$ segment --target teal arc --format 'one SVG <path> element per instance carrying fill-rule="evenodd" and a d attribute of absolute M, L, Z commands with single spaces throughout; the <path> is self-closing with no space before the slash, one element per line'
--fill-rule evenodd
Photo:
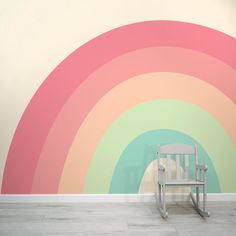
<path fill-rule="evenodd" d="M 112 178 L 110 186 L 109 193 L 113 194 L 117 193 L 122 194 L 137 193 L 139 192 L 140 184 L 144 175 L 145 171 L 151 162 L 156 159 L 157 144 L 161 145 L 169 143 L 181 143 L 194 145 L 195 143 L 198 147 L 199 164 L 203 163 L 207 164 L 208 168 L 207 179 L 207 192 L 212 193 L 216 193 L 221 192 L 220 183 L 219 185 L 218 177 L 212 162 L 208 154 L 201 145 L 201 144 L 191 137 L 190 136 L 178 131 L 166 129 L 160 129 L 156 130 L 152 130 L 144 133 L 135 138 L 132 142 L 128 144 L 124 151 L 122 153 L 118 161 L 114 172 Z M 190 170 L 191 173 L 194 170 Z"/>

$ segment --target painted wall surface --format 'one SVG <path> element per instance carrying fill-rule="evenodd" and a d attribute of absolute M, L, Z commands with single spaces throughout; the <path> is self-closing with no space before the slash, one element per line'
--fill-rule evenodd
<path fill-rule="evenodd" d="M 3 1 L 0 17 L 0 77 L 1 114 L 0 173 L 1 193 L 138 193 L 153 192 L 155 188 L 154 181 L 156 177 L 156 145 L 177 142 L 198 145 L 200 162 L 208 164 L 208 192 L 236 192 L 236 170 L 236 4 L 234 0 L 171 1 L 151 0 L 91 1 Z"/>

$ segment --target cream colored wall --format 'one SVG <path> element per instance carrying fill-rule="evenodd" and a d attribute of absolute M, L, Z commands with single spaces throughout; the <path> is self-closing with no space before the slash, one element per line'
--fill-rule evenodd
<path fill-rule="evenodd" d="M 30 0 L 0 0 L 0 105 L 1 109 L 0 124 L 0 184 L 2 177 L 3 171 L 9 146 L 17 125 L 23 112 L 31 98 L 48 74 L 68 55 L 81 45 L 100 34 L 116 27 L 136 22 L 151 20 L 171 20 L 189 22 L 207 26 L 236 37 L 236 0 L 137 0 L 54 0 L 44 0 L 38 1 Z"/>

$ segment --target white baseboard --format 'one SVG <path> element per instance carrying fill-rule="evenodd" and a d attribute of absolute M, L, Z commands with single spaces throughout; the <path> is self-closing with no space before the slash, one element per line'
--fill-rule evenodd
<path fill-rule="evenodd" d="M 87 202 L 91 203 L 108 202 L 125 202 L 123 203 L 132 202 L 155 202 L 155 194 L 0 194 L 0 203 L 18 203 L 23 202 L 21 203 L 52 202 L 72 202 L 83 203 Z M 236 193 L 209 193 L 207 196 L 208 201 L 236 201 Z M 167 194 L 167 201 L 184 201 L 189 200 L 189 195 L 183 194 Z"/>

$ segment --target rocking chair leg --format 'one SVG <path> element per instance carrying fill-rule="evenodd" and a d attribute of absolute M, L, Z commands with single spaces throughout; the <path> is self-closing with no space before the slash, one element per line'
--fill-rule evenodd
<path fill-rule="evenodd" d="M 203 209 L 204 210 L 200 209 L 199 204 L 198 203 L 198 206 L 196 201 L 197 200 L 195 200 L 193 195 L 191 191 L 190 193 L 190 196 L 194 206 L 197 212 L 203 217 L 209 217 L 210 215 L 211 214 L 207 211 Z M 204 205 L 204 202 L 203 203 Z"/>
<path fill-rule="evenodd" d="M 207 198 L 206 191 L 206 186 L 204 183 L 203 188 L 203 211 L 206 211 Z"/>
<path fill-rule="evenodd" d="M 162 186 L 163 190 L 162 188 L 163 196 L 163 211 L 166 212 L 166 192 L 165 185 Z"/>
<path fill-rule="evenodd" d="M 162 203 L 163 201 L 162 207 L 162 212 L 163 210 L 162 214 L 162 217 L 165 218 L 169 215 L 168 214 L 166 210 L 166 188 L 164 184 L 162 187 L 163 198 Z"/>
<path fill-rule="evenodd" d="M 199 187 L 196 187 L 196 206 L 199 207 Z"/>
<path fill-rule="evenodd" d="M 161 207 L 161 199 L 162 201 L 161 194 L 161 186 L 162 185 L 158 184 L 159 190 L 159 207 Z"/>
<path fill-rule="evenodd" d="M 159 189 L 159 209 L 162 217 L 165 218 L 169 215 L 168 214 L 166 210 L 166 206 L 165 201 L 166 201 L 165 194 L 165 185 L 158 184 L 160 185 L 158 185 Z"/>

